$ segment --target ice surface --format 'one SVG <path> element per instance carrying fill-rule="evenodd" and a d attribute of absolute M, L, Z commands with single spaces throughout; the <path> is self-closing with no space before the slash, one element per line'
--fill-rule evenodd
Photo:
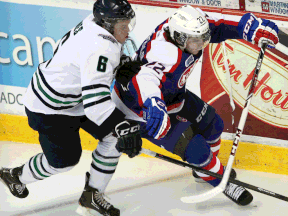
<path fill-rule="evenodd" d="M 187 216 L 209 215 L 218 216 L 228 216 L 247 215 L 252 216 L 261 215 L 287 216 L 287 211 L 288 203 L 250 190 L 254 197 L 254 201 L 249 206 L 243 207 L 238 206 L 222 194 L 206 202 L 197 204 L 185 204 L 180 201 L 181 197 L 199 193 L 212 188 L 207 184 L 202 184 L 196 183 L 191 175 L 191 171 L 185 168 L 154 158 L 138 157 L 131 159 L 124 155 L 120 158 L 118 167 L 106 191 L 111 203 L 121 210 L 121 216 L 129 215 L 144 216 L 160 215 Z M 0 216 L 20 215 L 43 216 L 49 215 L 54 216 L 75 216 L 79 215 L 75 211 L 78 205 L 77 203 L 83 189 L 85 172 L 90 170 L 91 159 L 91 152 L 87 151 L 83 151 L 81 159 L 78 165 L 69 172 L 53 176 L 45 180 L 34 183 L 27 186 L 30 193 L 28 197 L 24 199 L 19 199 L 10 194 L 9 190 L 0 182 Z M 236 169 L 239 180 L 243 181 L 286 196 L 288 196 L 288 176 L 252 171 L 242 170 Z M 9 167 L 19 166 L 29 160 L 31 156 L 41 152 L 41 147 L 36 145 L 6 142 L 1 141 L 0 144 L 0 166 Z"/>

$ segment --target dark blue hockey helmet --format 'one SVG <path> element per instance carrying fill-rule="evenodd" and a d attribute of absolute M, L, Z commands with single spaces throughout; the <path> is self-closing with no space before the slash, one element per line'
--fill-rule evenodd
<path fill-rule="evenodd" d="M 108 30 L 112 35 L 113 33 L 114 26 L 118 21 L 125 20 L 131 20 L 129 27 L 131 32 L 132 31 L 135 25 L 135 13 L 130 4 L 127 0 L 97 0 L 94 4 L 93 11 L 94 19 L 98 25 L 103 27 Z"/>

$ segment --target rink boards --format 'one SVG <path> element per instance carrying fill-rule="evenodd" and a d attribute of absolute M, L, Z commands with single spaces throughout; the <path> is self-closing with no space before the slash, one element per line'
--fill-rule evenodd
<path fill-rule="evenodd" d="M 260 171 L 288 175 L 288 149 L 283 147 L 259 144 L 244 142 L 240 142 L 235 159 L 234 167 L 242 169 Z M 2 127 L 0 131 L 0 140 L 35 144 L 39 144 L 37 132 L 33 131 L 28 125 L 27 117 L 7 114 L 0 114 L 0 124 Z M 82 146 L 83 150 L 89 150 L 93 151 L 97 147 L 98 140 L 96 140 L 90 135 L 81 129 L 80 134 Z M 230 153 L 232 145 L 232 140 L 222 140 L 219 157 L 224 166 L 227 163 Z M 144 139 L 143 147 L 179 160 L 181 158 L 159 147 Z"/>

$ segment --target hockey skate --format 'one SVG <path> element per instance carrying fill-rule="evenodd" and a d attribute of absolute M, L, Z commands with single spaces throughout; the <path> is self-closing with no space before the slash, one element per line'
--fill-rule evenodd
<path fill-rule="evenodd" d="M 252 194 L 243 187 L 232 183 L 228 183 L 224 192 L 223 193 L 230 199 L 237 204 L 243 206 L 245 206 L 251 203 L 253 199 L 253 198 Z"/>
<path fill-rule="evenodd" d="M 1 168 L 0 171 L 0 178 L 3 183 L 8 187 L 11 193 L 15 196 L 19 198 L 24 198 L 28 196 L 29 192 L 27 188 L 26 189 L 26 185 L 20 182 L 19 177 L 22 173 L 22 172 L 24 165 L 23 166 L 14 168 Z"/>
<path fill-rule="evenodd" d="M 207 183 L 207 182 L 203 180 L 200 176 L 198 176 L 196 172 L 195 172 L 193 169 L 192 174 L 194 178 L 195 182 L 200 183 Z M 236 179 L 237 175 L 235 170 L 232 168 L 230 175 L 231 180 L 232 179 Z"/>
<path fill-rule="evenodd" d="M 93 188 L 88 185 L 90 175 L 87 171 L 86 176 L 85 187 L 83 192 L 79 200 L 79 206 L 76 211 L 79 215 L 86 216 L 98 215 L 111 216 L 119 216 L 120 214 L 120 210 L 116 208 L 104 199 L 104 194 L 99 192 L 97 189 Z"/>

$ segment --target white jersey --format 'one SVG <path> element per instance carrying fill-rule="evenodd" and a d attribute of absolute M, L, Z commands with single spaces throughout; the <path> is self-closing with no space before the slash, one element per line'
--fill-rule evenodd
<path fill-rule="evenodd" d="M 59 114 L 73 116 L 80 116 L 85 115 L 99 126 L 108 118 L 115 108 L 115 104 L 111 101 L 110 92 L 110 86 L 114 78 L 114 69 L 119 65 L 122 45 L 108 31 L 94 23 L 93 18 L 93 13 L 72 29 L 61 39 L 52 59 L 40 64 L 33 76 L 23 100 L 26 107 L 31 111 L 46 114 Z"/>

